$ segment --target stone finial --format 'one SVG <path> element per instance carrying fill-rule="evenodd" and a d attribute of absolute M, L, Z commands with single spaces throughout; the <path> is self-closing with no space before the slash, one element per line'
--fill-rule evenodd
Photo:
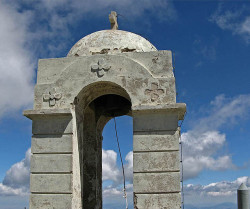
<path fill-rule="evenodd" d="M 109 15 L 109 20 L 111 24 L 111 30 L 117 30 L 118 28 L 117 13 L 115 11 L 111 11 L 111 13 Z"/>

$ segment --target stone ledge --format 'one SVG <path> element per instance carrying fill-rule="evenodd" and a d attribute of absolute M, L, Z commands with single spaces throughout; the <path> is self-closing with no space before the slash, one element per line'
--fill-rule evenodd
<path fill-rule="evenodd" d="M 33 120 L 35 118 L 41 117 L 58 116 L 69 116 L 73 117 L 72 116 L 70 109 L 42 109 L 38 110 L 27 110 L 23 111 L 23 115 L 27 117 L 28 118 Z"/>
<path fill-rule="evenodd" d="M 147 112 L 150 113 L 178 113 L 178 118 L 179 120 L 183 120 L 186 112 L 186 104 L 184 103 L 175 103 L 173 104 L 156 105 L 152 106 L 144 105 L 136 106 L 132 107 L 132 114 L 138 114 Z"/>

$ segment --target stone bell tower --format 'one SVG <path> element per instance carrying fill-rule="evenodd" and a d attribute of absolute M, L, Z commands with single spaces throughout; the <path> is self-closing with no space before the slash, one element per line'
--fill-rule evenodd
<path fill-rule="evenodd" d="M 133 119 L 133 174 L 134 208 L 139 209 L 179 209 L 181 204 L 180 183 L 179 136 L 178 121 L 182 119 L 186 110 L 186 104 L 176 103 L 176 91 L 172 63 L 172 51 L 159 51 L 148 41 L 142 37 L 133 33 L 117 29 L 116 13 L 111 13 L 110 19 L 113 30 L 106 30 L 95 32 L 79 40 L 68 53 L 67 57 L 52 59 L 45 59 L 39 60 L 33 110 L 24 110 L 24 115 L 32 120 L 32 133 L 30 191 L 30 209 L 102 209 L 102 131 L 106 123 L 115 116 L 130 115 Z"/>

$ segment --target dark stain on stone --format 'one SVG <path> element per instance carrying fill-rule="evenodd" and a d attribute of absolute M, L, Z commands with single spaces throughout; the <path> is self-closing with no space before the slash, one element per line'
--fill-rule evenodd
<path fill-rule="evenodd" d="M 134 209 L 138 209 L 137 204 L 137 198 L 138 198 L 134 192 L 134 199 L 133 197 L 134 205 Z"/>
<path fill-rule="evenodd" d="M 136 50 L 137 49 L 130 49 L 127 47 L 123 49 L 121 49 L 121 52 L 132 52 Z"/>

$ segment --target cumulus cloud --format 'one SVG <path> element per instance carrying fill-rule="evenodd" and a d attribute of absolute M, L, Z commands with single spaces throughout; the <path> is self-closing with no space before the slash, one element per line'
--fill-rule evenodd
<path fill-rule="evenodd" d="M 32 59 L 32 55 L 26 47 L 26 38 L 28 25 L 27 24 L 28 20 L 30 17 L 29 13 L 20 13 L 10 6 L 7 5 L 0 1 L 0 52 L 1 50 L 0 59 L 0 93 L 1 97 L 0 104 L 0 118 L 4 113 L 18 110 L 22 107 L 25 107 L 31 105 L 33 96 L 33 87 L 34 69 L 34 65 Z"/>
<path fill-rule="evenodd" d="M 193 199 L 198 200 L 204 203 L 213 201 L 213 203 L 231 202 L 235 202 L 236 200 L 237 194 L 237 190 L 242 183 L 246 184 L 249 188 L 250 184 L 250 177 L 246 176 L 242 176 L 244 177 L 240 177 L 233 181 L 224 181 L 212 183 L 207 185 L 191 184 L 185 185 L 184 189 L 184 193 L 186 197 L 186 200 L 191 203 Z M 196 203 L 198 203 L 197 200 Z"/>
<path fill-rule="evenodd" d="M 15 164 L 7 171 L 2 183 L 0 183 L 0 196 L 4 196 L 19 195 L 27 195 L 29 191 L 29 183 L 30 157 L 31 153 L 30 149 L 28 149 L 23 160 Z"/>
<path fill-rule="evenodd" d="M 32 49 L 47 57 L 62 55 L 62 52 L 69 51 L 71 37 L 70 36 L 70 29 L 72 29 L 81 22 L 91 19 L 90 17 L 97 18 L 106 17 L 108 22 L 108 12 L 115 10 L 121 15 L 125 16 L 126 21 L 130 21 L 132 23 L 143 17 L 143 21 L 139 21 L 143 24 L 150 24 L 144 20 L 148 18 L 146 13 L 154 13 L 156 18 L 160 20 L 173 20 L 176 18 L 177 14 L 172 2 L 167 0 L 157 0 L 153 2 L 149 0 L 140 0 L 136 1 L 130 0 L 122 1 L 112 0 L 108 1 L 96 0 L 77 1 L 63 0 L 56 0 L 52 1 L 46 0 L 44 1 L 40 0 L 36 1 L 26 0 L 22 1 L 14 0 L 10 2 L 6 1 L 5 2 L 18 10 L 26 11 L 27 10 L 31 16 L 27 24 L 32 28 L 28 30 L 29 40 L 31 42 Z M 89 24 L 91 24 L 90 20 Z"/>
<path fill-rule="evenodd" d="M 115 185 L 117 186 L 123 183 L 123 179 L 122 170 L 117 164 L 117 154 L 115 151 L 111 150 L 102 150 L 102 169 L 103 175 L 102 177 L 103 181 L 108 180 L 112 181 L 114 186 Z M 125 158 L 124 166 L 126 181 L 130 182 L 131 184 L 133 181 L 133 153 L 132 151 L 128 153 Z"/>
<path fill-rule="evenodd" d="M 221 4 L 216 11 L 211 15 L 210 20 L 212 22 L 216 23 L 221 29 L 230 31 L 235 35 L 239 35 L 243 37 L 247 43 L 250 43 L 250 20 L 249 11 L 250 10 L 245 7 L 238 9 L 234 11 L 230 10 L 223 10 L 223 8 Z"/>
<path fill-rule="evenodd" d="M 194 127 L 187 132 L 182 133 L 183 150 L 183 155 L 184 179 L 188 179 L 196 177 L 205 169 L 217 171 L 221 171 L 229 169 L 235 169 L 238 167 L 233 164 L 231 155 L 227 153 L 223 153 L 223 149 L 226 145 L 226 135 L 218 130 L 223 126 L 233 124 L 237 124 L 239 120 L 242 120 L 248 116 L 250 112 L 250 95 L 241 95 L 234 98 L 227 98 L 223 95 L 219 95 L 211 102 L 208 108 L 209 115 L 205 117 L 201 118 L 196 121 L 198 125 L 194 125 Z"/>
<path fill-rule="evenodd" d="M 201 133 L 194 131 L 190 131 L 182 134 L 183 146 L 184 177 L 187 179 L 195 177 L 202 171 L 206 169 L 218 171 L 234 168 L 235 167 L 232 162 L 231 156 L 227 155 L 223 155 L 215 158 L 215 156 L 225 144 L 226 139 L 225 134 L 221 134 L 216 131 L 209 131 Z"/>
<path fill-rule="evenodd" d="M 115 181 L 113 182 L 118 182 L 120 179 L 120 171 L 117 166 L 117 154 L 115 151 L 111 150 L 102 150 L 102 177 L 103 181 L 108 180 Z"/>

